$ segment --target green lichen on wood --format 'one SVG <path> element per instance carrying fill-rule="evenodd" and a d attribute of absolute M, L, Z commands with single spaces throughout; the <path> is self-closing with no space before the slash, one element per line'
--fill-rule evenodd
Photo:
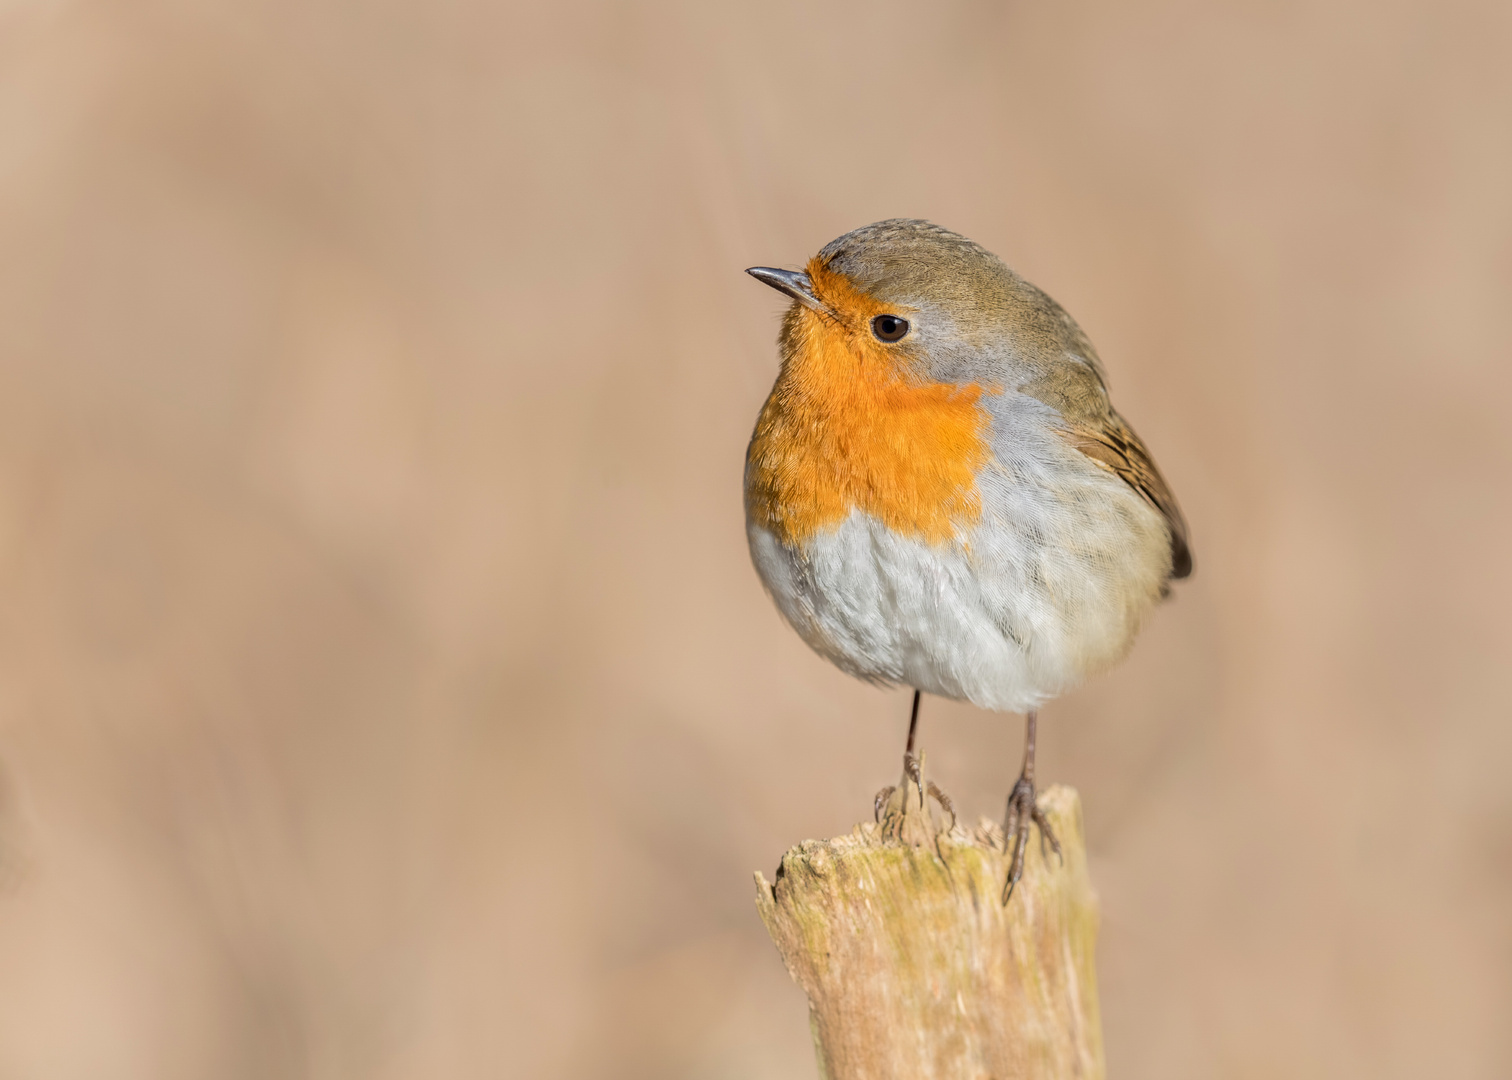
<path fill-rule="evenodd" d="M 1032 839 L 1024 877 L 1006 908 L 999 900 L 1009 865 L 998 826 L 986 821 L 971 831 L 946 822 L 918 797 L 918 788 L 907 780 L 890 801 L 881 826 L 869 823 L 830 841 L 807 841 L 786 853 L 774 885 L 757 873 L 757 908 L 794 978 L 808 996 L 822 1074 L 830 1080 L 882 1080 L 886 1078 L 1101 1078 L 1104 1074 L 1094 963 L 1097 907 L 1087 874 L 1079 798 L 1069 787 L 1050 788 L 1039 800 L 1063 842 L 1064 865 Z"/>

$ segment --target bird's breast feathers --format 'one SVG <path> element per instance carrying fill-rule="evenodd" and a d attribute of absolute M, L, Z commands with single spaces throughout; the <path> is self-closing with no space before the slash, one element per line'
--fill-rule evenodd
<path fill-rule="evenodd" d="M 827 323 L 824 316 L 800 307 L 789 317 L 783 370 L 759 417 L 747 457 L 746 496 L 748 517 L 785 543 L 801 545 L 858 509 L 904 536 L 938 544 L 956 539 L 982 514 L 976 476 L 992 460 L 991 419 L 981 400 L 992 388 L 925 381 L 898 367 L 894 358 L 868 340 Z"/>

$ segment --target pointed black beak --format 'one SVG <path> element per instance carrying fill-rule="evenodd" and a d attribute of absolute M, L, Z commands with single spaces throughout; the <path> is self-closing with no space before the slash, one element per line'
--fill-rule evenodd
<path fill-rule="evenodd" d="M 766 267 L 753 267 L 746 270 L 747 273 L 810 308 L 824 314 L 832 314 L 831 310 L 815 296 L 810 278 L 806 273 Z"/>

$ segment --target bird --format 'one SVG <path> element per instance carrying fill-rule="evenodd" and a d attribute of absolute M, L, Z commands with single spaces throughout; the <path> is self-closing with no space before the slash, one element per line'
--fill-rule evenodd
<path fill-rule="evenodd" d="M 1002 843 L 1012 856 L 1001 900 L 1007 904 L 1021 875 L 1031 825 L 1060 852 L 1058 840 L 1036 802 L 1035 761 L 1038 711 L 1043 704 L 1123 660 L 1148 616 L 1194 568 L 1187 526 L 1176 499 L 1144 444 L 1111 404 L 1103 365 L 1088 337 L 1062 307 L 980 244 L 925 220 L 898 218 L 868 224 L 832 240 L 800 270 L 753 266 L 745 272 L 791 298 L 778 336 L 779 373 L 757 419 L 745 460 L 744 491 L 748 544 L 756 572 L 786 621 L 813 650 L 849 674 L 871 683 L 915 689 L 903 767 L 919 783 L 914 744 L 923 692 L 1025 717 L 1025 756 L 1007 800 Z"/>

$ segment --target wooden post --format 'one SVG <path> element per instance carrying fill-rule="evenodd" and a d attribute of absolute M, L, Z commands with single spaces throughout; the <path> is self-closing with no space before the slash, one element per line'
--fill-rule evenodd
<path fill-rule="evenodd" d="M 1079 797 L 1073 789 L 1053 786 L 1039 798 L 1065 850 L 1063 865 L 1031 837 L 1024 875 L 1006 908 L 1000 900 L 1008 868 L 1000 827 L 984 819 L 975 830 L 964 830 L 920 797 L 918 784 L 906 777 L 890 798 L 881 825 L 866 823 L 830 841 L 807 841 L 786 853 L 772 885 L 757 872 L 757 908 L 791 975 L 807 994 L 821 1078 L 825 1080 L 1044 1080 L 1076 1077 L 1100 1080 L 1105 1074 L 1094 966 L 1097 907 L 1087 872 Z"/>

